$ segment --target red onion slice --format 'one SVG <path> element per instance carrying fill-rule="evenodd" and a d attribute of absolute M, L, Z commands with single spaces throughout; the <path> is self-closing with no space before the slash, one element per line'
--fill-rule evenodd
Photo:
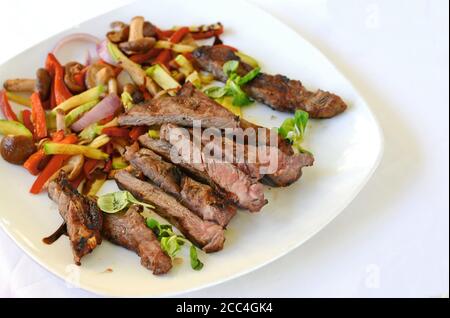
<path fill-rule="evenodd" d="M 76 132 L 79 132 L 90 125 L 95 123 L 110 116 L 115 114 L 117 110 L 121 108 L 121 101 L 119 97 L 115 94 L 109 94 L 96 106 L 88 112 L 83 115 L 80 119 L 71 126 L 71 129 Z"/>
<path fill-rule="evenodd" d="M 92 35 L 85 33 L 76 33 L 67 36 L 60 40 L 57 44 L 52 51 L 52 53 L 56 56 L 58 51 L 63 47 L 68 44 L 72 42 L 79 41 L 83 41 L 91 43 L 98 45 L 101 41 L 100 39 Z"/>
<path fill-rule="evenodd" d="M 109 41 L 105 40 L 103 41 L 97 45 L 97 54 L 102 60 L 111 65 L 117 65 L 117 64 L 111 56 L 110 54 L 107 46 L 108 42 Z"/>

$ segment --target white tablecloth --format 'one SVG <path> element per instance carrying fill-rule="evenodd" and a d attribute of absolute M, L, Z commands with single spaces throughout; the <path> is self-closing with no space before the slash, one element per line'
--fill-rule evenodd
<path fill-rule="evenodd" d="M 385 157 L 374 177 L 353 203 L 330 225 L 317 236 L 284 258 L 258 271 L 222 285 L 185 295 L 189 297 L 306 297 L 357 296 L 366 297 L 413 296 L 436 297 L 448 295 L 449 283 L 449 138 L 449 72 L 449 5 L 447 0 L 307 0 L 301 1 L 253 0 L 258 4 L 289 25 L 322 50 L 356 86 L 372 106 L 384 130 L 386 141 Z M 114 0 L 102 1 L 78 0 L 75 5 L 68 5 L 69 1 L 32 0 L 0 1 L 0 26 L 3 44 L 0 53 L 0 63 L 56 32 L 130 1 Z M 89 292 L 67 288 L 65 283 L 37 265 L 27 256 L 0 229 L 0 296 L 7 297 L 59 296 L 64 297 L 93 297 Z"/>

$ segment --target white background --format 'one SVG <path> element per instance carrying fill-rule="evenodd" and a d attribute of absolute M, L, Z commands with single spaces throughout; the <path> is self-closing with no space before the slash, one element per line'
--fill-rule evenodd
<path fill-rule="evenodd" d="M 374 177 L 353 203 L 330 225 L 311 240 L 287 256 L 260 270 L 222 285 L 185 295 L 191 297 L 431 297 L 448 296 L 449 284 L 449 52 L 449 1 L 442 0 L 252 0 L 258 5 L 286 23 L 324 52 L 355 85 L 371 105 L 383 128 L 386 140 L 385 156 Z M 25 49 L 58 32 L 131 1 L 127 0 L 27 1 L 0 1 L 0 27 L 2 38 L 0 53 L 0 64 Z M 0 229 L 0 297 L 93 297 L 88 292 L 67 288 L 64 282 L 48 273 L 20 251 Z M 256 26 L 262 21 L 248 21 Z"/>

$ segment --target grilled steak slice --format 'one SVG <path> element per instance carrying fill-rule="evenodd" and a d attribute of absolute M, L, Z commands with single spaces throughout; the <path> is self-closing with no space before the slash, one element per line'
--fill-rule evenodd
<path fill-rule="evenodd" d="M 167 123 L 174 123 L 178 125 L 192 127 L 195 120 L 201 121 L 202 127 L 233 128 L 238 127 L 238 118 L 223 107 L 199 91 L 195 89 L 191 83 L 186 83 L 179 93 L 179 96 L 157 98 L 152 100 L 145 104 L 138 105 L 134 107 L 127 113 L 119 117 L 119 125 L 125 125 L 138 126 L 145 125 L 149 126 L 160 125 Z"/>
<path fill-rule="evenodd" d="M 140 171 L 155 184 L 168 193 L 177 196 L 181 191 L 180 182 L 181 184 L 182 173 L 174 165 L 163 160 L 159 155 L 148 149 L 139 149 L 138 143 L 126 148 L 125 159 L 131 164 L 133 168 Z"/>
<path fill-rule="evenodd" d="M 75 263 L 81 266 L 81 258 L 90 253 L 100 244 L 102 240 L 100 232 L 102 227 L 102 214 L 95 202 L 85 196 L 81 195 L 76 189 L 74 189 L 66 178 L 62 171 L 57 179 L 49 184 L 48 189 L 49 197 L 58 204 L 59 211 L 67 226 L 67 230 L 71 244 Z"/>
<path fill-rule="evenodd" d="M 169 221 L 173 225 L 179 229 L 188 239 L 208 253 L 215 252 L 222 249 L 225 240 L 224 231 L 222 227 L 214 223 L 202 220 L 195 214 L 181 204 L 173 197 L 167 194 L 155 185 L 138 179 L 125 170 L 121 170 L 115 174 L 114 178 L 121 189 L 129 191 L 137 198 L 147 203 L 154 205 L 158 214 Z"/>
<path fill-rule="evenodd" d="M 217 194 L 210 186 L 201 183 L 187 176 L 183 176 L 181 183 L 181 191 L 180 195 L 182 203 L 187 206 L 190 210 L 194 211 L 205 220 L 214 222 L 224 227 L 226 227 L 233 217 L 236 215 L 237 209 L 234 204 L 228 202 Z"/>
<path fill-rule="evenodd" d="M 252 212 L 257 212 L 261 210 L 263 206 L 268 203 L 264 196 L 264 190 L 262 185 L 254 180 L 231 163 L 225 162 L 221 158 L 207 157 L 190 139 L 186 140 L 180 140 L 179 138 L 184 136 L 184 131 L 175 125 L 171 124 L 162 125 L 160 134 L 162 139 L 164 139 L 170 143 L 174 142 L 173 146 L 179 151 L 180 159 L 185 160 L 183 152 L 184 148 L 183 143 L 189 143 L 190 158 L 195 158 L 197 152 L 200 156 L 197 159 L 201 162 L 195 162 L 191 165 L 196 169 L 202 172 L 206 172 L 213 181 L 221 188 L 225 191 L 235 196 L 236 203 L 241 207 L 249 210 Z"/>
<path fill-rule="evenodd" d="M 160 275 L 169 272 L 172 267 L 172 263 L 171 258 L 162 251 L 159 241 L 151 229 L 146 226 L 144 218 L 140 215 L 138 206 L 132 206 L 125 212 L 110 214 L 104 214 L 103 219 L 103 226 L 102 233 L 105 238 L 114 244 L 122 246 L 137 253 L 141 258 L 141 264 L 156 275 Z"/>
<path fill-rule="evenodd" d="M 276 187 L 283 187 L 288 186 L 297 181 L 302 175 L 302 168 L 314 165 L 314 158 L 312 154 L 306 153 L 295 153 L 291 145 L 283 138 L 279 135 L 278 140 L 278 151 L 277 149 L 278 166 L 276 172 L 264 176 L 262 182 L 268 185 Z M 251 128 L 257 135 L 258 129 L 265 129 L 262 127 L 244 120 L 242 120 L 240 124 L 243 129 Z M 265 134 L 268 135 L 269 131 Z"/>
<path fill-rule="evenodd" d="M 219 188 L 206 172 L 198 170 L 192 165 L 188 163 L 182 162 L 177 162 L 176 164 L 184 173 L 197 180 L 201 182 L 209 185 L 219 194 L 223 197 L 232 200 L 233 196 L 224 192 L 223 190 Z M 153 139 L 146 134 L 139 137 L 139 142 L 142 146 L 151 150 L 159 155 L 163 158 L 168 162 L 172 162 L 171 157 L 172 145 L 166 141 L 158 139 Z"/>
<path fill-rule="evenodd" d="M 204 220 L 214 222 L 225 227 L 236 213 L 236 208 L 228 203 L 221 197 L 209 186 L 198 182 L 185 175 L 174 165 L 165 161 L 159 156 L 149 149 L 139 149 L 138 145 L 135 144 L 127 148 L 125 156 L 126 160 L 129 161 L 134 169 L 142 171 L 146 177 L 162 189 L 176 198 L 184 205 Z"/>
<path fill-rule="evenodd" d="M 337 95 L 321 90 L 314 92 L 309 91 L 304 87 L 300 81 L 292 80 L 282 75 L 270 75 L 262 73 L 242 88 L 252 98 L 269 106 L 274 109 L 285 112 L 295 112 L 298 108 L 308 112 L 312 118 L 328 118 L 333 117 L 343 112 L 347 107 L 344 101 Z M 223 66 L 227 61 L 234 60 L 240 61 L 240 58 L 229 48 L 222 46 L 203 46 L 198 48 L 193 52 L 193 56 L 197 64 L 203 69 L 213 74 L 215 78 L 223 82 L 227 81 L 227 77 L 222 70 Z M 241 62 L 237 73 L 242 76 L 250 71 L 253 67 Z"/>

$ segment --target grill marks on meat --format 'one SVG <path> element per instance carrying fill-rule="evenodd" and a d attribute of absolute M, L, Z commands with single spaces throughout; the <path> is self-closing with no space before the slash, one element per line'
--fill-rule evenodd
<path fill-rule="evenodd" d="M 140 256 L 142 265 L 157 275 L 166 274 L 172 267 L 172 259 L 161 250 L 160 243 L 152 230 L 147 227 L 144 218 L 140 215 L 138 206 L 132 206 L 125 212 L 110 214 L 104 214 L 103 228 L 102 233 L 106 239 L 113 243 L 124 247 L 135 252 Z"/>
<path fill-rule="evenodd" d="M 207 157 L 197 145 L 189 139 L 182 138 L 181 141 L 179 138 L 184 136 L 184 131 L 175 125 L 168 124 L 162 126 L 160 133 L 161 137 L 173 145 L 180 155 L 180 159 L 185 160 L 184 156 L 183 149 L 188 149 L 190 158 L 198 157 L 194 154 L 199 154 L 199 162 L 195 162 L 192 166 L 203 173 L 207 173 L 212 180 L 221 188 L 226 192 L 232 194 L 235 198 L 237 204 L 241 207 L 247 209 L 252 212 L 259 212 L 268 202 L 264 197 L 264 190 L 262 185 L 243 172 L 231 163 L 225 162 L 221 159 L 218 159 L 211 156 Z M 184 146 L 188 143 L 188 147 Z"/>
<path fill-rule="evenodd" d="M 171 162 L 171 157 L 172 145 L 166 141 L 158 139 L 154 139 L 145 134 L 138 138 L 139 142 L 142 146 L 151 150 L 162 157 L 168 162 Z M 211 186 L 218 193 L 223 197 L 227 197 L 231 196 L 221 191 L 214 182 L 209 176 L 206 172 L 195 169 L 195 167 L 187 163 L 181 162 L 175 164 L 186 174 L 195 179 Z"/>
<path fill-rule="evenodd" d="M 214 222 L 225 227 L 236 213 L 236 208 L 228 203 L 216 193 L 210 186 L 200 183 L 185 175 L 174 165 L 165 161 L 159 156 L 149 149 L 139 149 L 138 145 L 135 144 L 127 148 L 125 156 L 126 160 L 130 162 L 133 168 L 143 172 L 145 176 L 162 189 L 176 198 L 184 205 L 199 216 L 204 220 Z"/>
<path fill-rule="evenodd" d="M 178 96 L 157 98 L 152 100 L 145 104 L 138 105 L 134 107 L 126 114 L 119 116 L 119 125 L 126 125 L 137 126 L 148 125 L 146 126 L 160 125 L 168 123 L 174 123 L 179 125 L 192 127 L 195 120 L 201 120 L 202 127 L 235 128 L 238 126 L 238 118 L 233 114 L 202 93 L 196 90 L 191 83 L 186 83 L 180 91 Z"/>
<path fill-rule="evenodd" d="M 167 194 L 155 185 L 138 179 L 125 170 L 122 170 L 116 173 L 114 177 L 119 187 L 132 193 L 135 197 L 144 202 L 154 205 L 158 214 L 169 221 L 173 225 L 179 229 L 187 238 L 208 253 L 215 252 L 222 249 L 225 240 L 224 231 L 222 227 L 212 222 L 204 221 L 191 211 L 180 203 L 173 197 Z"/>
<path fill-rule="evenodd" d="M 49 184 L 48 189 L 49 197 L 58 204 L 59 211 L 67 226 L 67 231 L 71 244 L 75 263 L 80 266 L 82 257 L 92 252 L 97 246 L 101 244 L 102 239 L 100 234 L 103 219 L 102 214 L 95 202 L 79 193 L 74 189 L 66 178 L 64 173 L 60 173 L 59 177 L 54 181 Z"/>
<path fill-rule="evenodd" d="M 262 73 L 242 88 L 251 97 L 256 100 L 269 106 L 274 109 L 285 112 L 294 112 L 299 108 L 309 113 L 312 118 L 328 118 L 336 116 L 346 110 L 347 106 L 343 100 L 338 96 L 329 92 L 320 90 L 313 92 L 307 90 L 300 81 L 292 80 L 282 75 L 270 75 Z M 221 46 L 203 46 L 193 51 L 193 56 L 197 64 L 203 69 L 213 74 L 216 79 L 225 82 L 227 78 L 222 69 L 224 64 L 228 61 L 233 60 L 241 61 L 240 59 L 231 49 Z M 237 73 L 242 76 L 249 72 L 253 68 L 245 63 L 241 62 Z"/>

